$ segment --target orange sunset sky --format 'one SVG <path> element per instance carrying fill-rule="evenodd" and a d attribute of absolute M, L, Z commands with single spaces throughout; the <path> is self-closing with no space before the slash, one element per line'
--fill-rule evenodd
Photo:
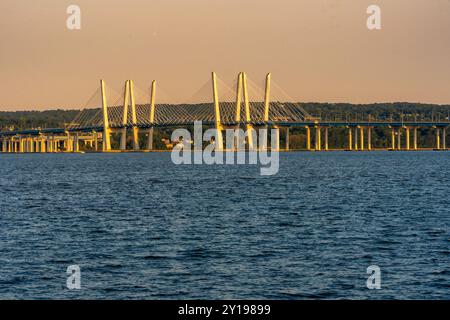
<path fill-rule="evenodd" d="M 0 0 L 0 110 L 23 110 L 63 108 L 80 108 L 97 88 L 101 77 L 118 92 L 125 79 L 133 79 L 139 87 L 148 87 L 152 79 L 157 79 L 159 85 L 175 99 L 182 101 L 192 96 L 210 77 L 210 72 L 214 70 L 223 81 L 231 83 L 239 71 L 246 71 L 252 80 L 261 84 L 266 73 L 271 72 L 275 81 L 291 96 L 299 101 L 340 102 L 360 103 L 402 101 L 450 104 L 450 0 L 181 0 L 39 0 Z M 382 30 L 371 31 L 366 28 L 367 7 L 372 4 L 380 5 L 382 15 Z M 81 30 L 66 29 L 67 8 L 71 3 L 81 7 Z"/>

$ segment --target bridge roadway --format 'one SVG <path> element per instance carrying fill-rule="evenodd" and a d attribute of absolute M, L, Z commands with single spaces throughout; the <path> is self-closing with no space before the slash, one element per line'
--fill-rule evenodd
<path fill-rule="evenodd" d="M 265 125 L 283 127 L 323 127 L 392 127 L 396 128 L 405 127 L 420 127 L 445 128 L 450 126 L 450 121 L 425 121 L 421 122 L 413 121 L 392 121 L 394 122 L 387 121 L 383 122 L 379 121 L 315 121 L 293 122 L 286 122 L 280 121 L 272 122 L 236 122 L 222 123 L 223 126 L 228 127 L 233 127 L 239 125 L 243 125 L 250 124 L 256 127 Z M 36 136 L 44 134 L 64 134 L 68 132 L 103 132 L 103 126 L 88 126 L 90 127 L 76 128 L 46 128 L 4 131 L 0 131 L 0 137 L 9 137 L 19 135 L 29 135 Z M 161 128 L 166 128 L 184 126 L 191 126 L 195 124 L 192 122 L 187 123 L 183 122 L 178 123 L 164 124 L 154 123 L 154 125 L 148 124 L 137 124 L 136 127 L 140 129 Z M 109 127 L 112 129 L 134 128 L 134 126 L 130 124 L 126 125 L 116 125 Z M 202 124 L 208 126 L 213 126 L 215 123 L 211 121 L 203 121 Z"/>

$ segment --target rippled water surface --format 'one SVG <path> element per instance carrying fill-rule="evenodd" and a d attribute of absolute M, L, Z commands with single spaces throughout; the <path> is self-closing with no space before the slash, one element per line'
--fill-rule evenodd
<path fill-rule="evenodd" d="M 331 152 L 281 154 L 279 174 L 271 177 L 260 176 L 258 166 L 177 166 L 171 163 L 169 153 L 0 155 L 0 298 L 58 298 L 133 299 L 250 298 L 271 299 L 410 298 L 450 299 L 450 152 L 379 152 L 365 153 Z M 67 266 L 74 264 L 81 267 L 81 290 L 66 289 Z M 381 269 L 381 290 L 368 290 L 366 268 L 377 264 Z"/>

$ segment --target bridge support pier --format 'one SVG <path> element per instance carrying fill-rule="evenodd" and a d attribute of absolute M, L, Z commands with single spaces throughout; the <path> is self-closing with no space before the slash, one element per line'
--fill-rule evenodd
<path fill-rule="evenodd" d="M 41 136 L 40 147 L 40 151 L 41 153 L 45 153 L 46 151 L 46 147 L 45 138 Z"/>
<path fill-rule="evenodd" d="M 406 138 L 406 150 L 408 150 L 409 152 L 410 148 L 410 128 L 408 127 L 405 128 Z"/>
<path fill-rule="evenodd" d="M 391 130 L 391 150 L 395 150 L 395 128 L 392 127 Z"/>
<path fill-rule="evenodd" d="M 397 137 L 397 147 L 400 152 L 401 149 L 401 128 L 398 128 Z"/>
<path fill-rule="evenodd" d="M 73 151 L 75 152 L 79 152 L 79 133 L 77 132 L 75 136 L 74 143 Z"/>
<path fill-rule="evenodd" d="M 413 146 L 414 150 L 417 150 L 418 149 L 417 136 L 417 127 L 414 127 L 413 132 Z"/>
<path fill-rule="evenodd" d="M 446 145 L 446 129 L 444 126 L 442 134 L 442 148 L 443 150 L 447 150 Z"/>
<path fill-rule="evenodd" d="M 24 139 L 23 137 L 23 152 L 28 153 L 29 151 L 29 137 L 25 137 Z"/>
<path fill-rule="evenodd" d="M 147 149 L 149 150 L 153 150 L 153 141 L 154 133 L 154 129 L 153 127 L 149 129 L 148 134 Z"/>
<path fill-rule="evenodd" d="M 95 131 L 93 131 L 94 145 L 94 149 L 97 153 L 98 149 L 98 133 Z"/>
<path fill-rule="evenodd" d="M 2 152 L 5 153 L 7 152 L 7 142 L 6 138 L 3 137 L 2 142 Z"/>
<path fill-rule="evenodd" d="M 372 149 L 372 127 L 367 127 L 367 147 L 370 152 Z"/>
<path fill-rule="evenodd" d="M 52 153 L 53 151 L 53 145 L 54 137 L 55 136 L 51 135 L 48 137 L 47 144 L 47 152 L 48 152 Z"/>
<path fill-rule="evenodd" d="M 290 144 L 289 138 L 290 140 L 290 131 L 289 127 L 286 127 L 286 134 L 285 149 L 287 151 L 289 151 L 290 147 L 290 146 L 289 142 Z"/>
<path fill-rule="evenodd" d="M 328 127 L 325 127 L 324 132 L 324 139 L 325 147 L 324 145 L 325 151 L 326 151 L 330 150 L 329 149 L 328 132 Z"/>
<path fill-rule="evenodd" d="M 70 133 L 68 132 L 66 132 L 67 138 L 66 136 L 65 147 L 65 151 L 68 152 L 72 152 L 73 148 L 73 145 Z"/>
<path fill-rule="evenodd" d="M 348 150 L 351 151 L 353 150 L 352 132 L 352 128 L 350 127 L 348 127 Z"/>
<path fill-rule="evenodd" d="M 436 150 L 440 150 L 440 128 L 436 128 Z"/>
<path fill-rule="evenodd" d="M 321 128 L 319 126 L 315 126 L 315 149 L 316 151 L 320 151 L 321 149 Z"/>
<path fill-rule="evenodd" d="M 360 126 L 360 150 L 363 151 L 365 146 L 364 145 L 364 127 L 362 126 Z"/>
<path fill-rule="evenodd" d="M 21 135 L 20 137 L 19 135 L 19 153 L 23 153 L 24 151 L 24 140 Z"/>
<path fill-rule="evenodd" d="M 309 126 L 305 126 L 306 132 L 306 148 L 308 151 L 311 150 L 311 134 L 310 130 L 311 131 Z"/>
<path fill-rule="evenodd" d="M 273 129 L 275 130 L 275 144 L 273 146 L 271 145 L 271 151 L 277 151 L 277 153 L 280 149 L 280 131 L 278 127 L 274 127 Z M 272 144 L 272 138 L 271 140 L 271 144 Z"/>
<path fill-rule="evenodd" d="M 355 151 L 358 151 L 359 147 L 358 149 L 358 130 L 357 126 L 354 130 L 354 147 Z"/>
<path fill-rule="evenodd" d="M 121 129 L 120 144 L 120 150 L 124 151 L 125 149 L 126 151 L 126 142 L 127 128 L 125 127 Z"/>

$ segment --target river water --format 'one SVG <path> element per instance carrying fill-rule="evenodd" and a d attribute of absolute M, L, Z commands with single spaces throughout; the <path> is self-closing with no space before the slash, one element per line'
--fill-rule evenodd
<path fill-rule="evenodd" d="M 260 176 L 259 166 L 249 165 L 173 165 L 169 153 L 89 154 L 0 154 L 0 299 L 317 299 L 450 299 L 450 152 L 381 152 L 280 153 L 280 171 L 274 176 Z M 81 272 L 81 290 L 69 290 L 66 286 L 68 265 L 79 265 Z M 377 265 L 381 271 L 381 290 L 369 290 L 366 285 L 368 266 Z"/>

